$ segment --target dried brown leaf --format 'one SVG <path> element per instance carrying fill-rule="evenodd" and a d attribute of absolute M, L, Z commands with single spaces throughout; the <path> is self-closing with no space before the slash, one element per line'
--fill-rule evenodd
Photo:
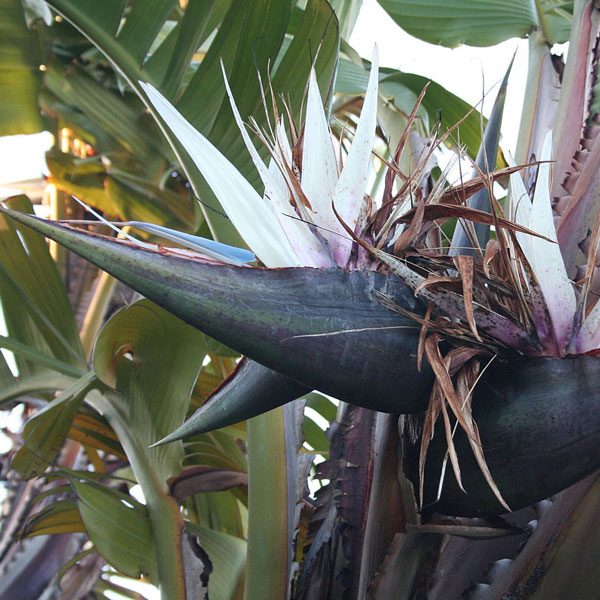
<path fill-rule="evenodd" d="M 556 242 L 527 228 L 502 217 L 495 218 L 493 214 L 463 206 L 449 204 L 439 203 L 437 204 L 426 204 L 423 219 L 425 221 L 431 221 L 439 219 L 454 218 L 460 218 L 479 223 L 490 225 L 497 225 L 509 230 L 531 235 L 552 243 Z M 399 218 L 399 222 L 409 223 L 415 217 L 416 209 L 412 209 Z"/>
<path fill-rule="evenodd" d="M 462 283 L 463 299 L 467 321 L 474 336 L 477 340 L 481 339 L 478 333 L 474 315 L 473 289 L 474 277 L 474 260 L 472 256 L 464 255 L 458 255 L 454 257 L 455 265 L 461 277 Z"/>

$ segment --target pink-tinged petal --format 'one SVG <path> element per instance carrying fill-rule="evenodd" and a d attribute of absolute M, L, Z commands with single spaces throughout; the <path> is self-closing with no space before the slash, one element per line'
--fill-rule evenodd
<path fill-rule="evenodd" d="M 287 180 L 294 175 L 282 171 L 281 164 L 292 165 L 292 151 L 283 123 L 280 119 L 276 125 L 276 136 L 278 160 L 272 159 L 269 165 L 269 172 L 273 182 L 282 193 L 270 196 L 273 209 L 283 228 L 302 265 L 325 268 L 334 266 L 326 246 L 315 236 L 307 223 L 299 219 L 294 207 L 289 202 L 290 195 L 294 193 L 292 184 Z"/>
<path fill-rule="evenodd" d="M 593 307 L 581 327 L 577 337 L 576 349 L 578 353 L 583 353 L 598 349 L 600 346 L 600 302 L 597 302 Z"/>
<path fill-rule="evenodd" d="M 361 114 L 351 148 L 346 158 L 344 166 L 335 188 L 333 199 L 338 212 L 347 225 L 354 230 L 356 225 L 367 188 L 368 178 L 372 162 L 372 152 L 377 122 L 378 76 L 378 50 L 376 45 L 373 52 L 370 76 Z M 335 260 L 341 266 L 345 265 L 349 258 L 352 244 L 350 240 L 337 236 L 332 241 L 331 249 Z"/>
<path fill-rule="evenodd" d="M 279 222 L 267 204 L 228 159 L 201 134 L 150 84 L 140 82 L 149 100 L 161 116 L 166 125 L 182 144 L 197 167 L 215 194 L 221 205 L 244 240 L 263 263 L 269 267 L 301 266 Z"/>
<path fill-rule="evenodd" d="M 576 301 L 574 289 L 568 277 L 558 243 L 552 243 L 538 237 L 531 236 L 531 246 L 533 258 L 532 266 L 541 288 L 550 316 L 560 353 L 566 352 L 566 348 L 570 341 L 576 307 Z M 551 206 L 550 187 L 550 162 L 543 162 L 539 168 L 531 214 L 530 229 L 556 242 L 557 238 Z M 545 140 L 540 159 L 544 161 L 551 161 L 552 136 L 550 131 Z"/>

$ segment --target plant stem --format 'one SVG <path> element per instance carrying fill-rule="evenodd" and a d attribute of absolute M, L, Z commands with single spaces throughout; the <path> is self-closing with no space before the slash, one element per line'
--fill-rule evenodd
<path fill-rule="evenodd" d="M 127 419 L 109 398 L 104 397 L 101 401 L 104 415 L 117 435 L 124 449 L 136 479 L 143 491 L 154 537 L 159 576 L 159 586 L 162 598 L 170 600 L 187 600 L 182 552 L 182 534 L 184 525 L 180 511 L 174 499 L 169 495 L 166 483 L 158 479 L 150 462 L 148 449 L 131 435 L 131 428 L 127 423 Z M 110 396 L 110 392 L 106 392 L 105 396 Z"/>
<path fill-rule="evenodd" d="M 54 220 L 59 220 L 67 217 L 65 203 L 65 194 L 57 189 L 57 188 L 52 182 L 45 186 L 43 193 L 44 197 L 44 202 L 50 206 L 50 217 Z M 55 242 L 51 241 L 49 245 L 50 253 L 57 266 L 62 279 L 66 281 L 67 271 L 67 249 Z"/>
<path fill-rule="evenodd" d="M 99 276 L 96 288 L 95 288 L 91 302 L 85 316 L 81 330 L 80 337 L 85 356 L 89 358 L 98 332 L 102 324 L 115 287 L 118 281 L 107 273 L 102 271 Z"/>
<path fill-rule="evenodd" d="M 281 407 L 249 420 L 247 426 L 249 493 L 248 520 L 248 554 L 247 558 L 245 600 L 283 600 L 287 597 L 288 585 L 288 561 L 290 549 L 288 538 L 288 518 L 287 473 L 284 424 L 284 413 Z"/>

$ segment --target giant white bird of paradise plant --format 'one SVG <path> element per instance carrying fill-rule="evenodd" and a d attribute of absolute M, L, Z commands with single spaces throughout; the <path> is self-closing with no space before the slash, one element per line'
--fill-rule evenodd
<path fill-rule="evenodd" d="M 367 193 L 377 121 L 378 61 L 375 49 L 366 94 L 351 146 L 343 159 L 329 127 L 314 73 L 308 83 L 305 122 L 300 130 L 277 114 L 265 131 L 250 123 L 261 144 L 267 147 L 271 160 L 265 162 L 246 128 L 225 78 L 225 85 L 240 132 L 264 186 L 263 195 L 153 87 L 142 82 L 147 99 L 199 169 L 239 233 L 265 267 L 250 267 L 252 254 L 137 223 L 131 224 L 192 247 L 192 253 L 107 238 L 11 211 L 12 217 L 79 253 L 193 325 L 258 362 L 247 362 L 189 421 L 162 442 L 174 440 L 256 415 L 316 388 L 354 404 L 386 412 L 427 414 L 420 422 L 419 467 L 408 476 L 420 484 L 421 502 L 448 514 L 492 514 L 524 506 L 566 487 L 600 466 L 596 451 L 600 428 L 596 413 L 570 427 L 574 417 L 593 407 L 595 384 L 600 367 L 596 358 L 580 355 L 595 353 L 600 345 L 600 305 L 596 302 L 593 280 L 600 230 L 597 224 L 587 239 L 587 260 L 580 286 L 573 283 L 572 266 L 564 264 L 552 206 L 552 134 L 548 131 L 533 169 L 538 169 L 535 185 L 526 188 L 518 165 L 488 174 L 485 151 L 472 180 L 448 187 L 443 176 L 430 186 L 423 186 L 432 153 L 447 133 L 425 150 L 408 174 L 391 161 L 381 202 L 375 204 Z M 457 218 L 472 246 L 466 250 L 443 242 L 439 224 Z M 503 210 L 492 194 L 493 179 L 510 176 L 508 205 Z M 494 230 L 495 237 L 481 246 L 471 222 Z M 496 124 L 486 130 L 483 147 L 497 151 L 498 129 Z M 479 210 L 471 198 L 487 194 L 490 211 Z M 493 110 L 501 115 L 506 80 Z M 445 477 L 448 460 L 456 477 Z M 570 456 L 572 461 L 562 469 L 556 465 Z M 417 113 L 418 103 L 408 120 L 408 129 Z M 576 429 L 576 457 L 571 439 Z M 400 151 L 409 133 L 400 139 Z"/>

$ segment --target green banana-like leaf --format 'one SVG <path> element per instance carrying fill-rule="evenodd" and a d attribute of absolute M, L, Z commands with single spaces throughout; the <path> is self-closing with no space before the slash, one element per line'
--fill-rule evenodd
<path fill-rule="evenodd" d="M 73 440 L 88 448 L 96 449 L 113 455 L 124 460 L 126 457 L 117 437 L 108 424 L 100 415 L 89 407 L 84 405 L 75 417 L 68 432 L 68 438 Z"/>
<path fill-rule="evenodd" d="M 416 356 L 419 328 L 414 322 L 384 307 L 373 295 L 376 290 L 387 294 L 410 311 L 417 312 L 421 310 L 411 291 L 396 277 L 370 272 L 302 268 L 264 269 L 208 264 L 173 253 L 153 251 L 45 221 L 21 213 L 11 212 L 12 217 L 68 247 L 207 334 L 272 369 L 293 378 L 303 377 L 301 383 L 352 403 L 387 412 L 412 412 L 422 410 L 426 401 L 424 394 L 431 382 L 431 372 L 427 369 L 417 372 Z M 331 356 L 337 357 L 337 369 L 330 369 L 328 362 Z"/>
<path fill-rule="evenodd" d="M 23 228 L 0 217 L 1 230 L 0 235 L 0 289 L 3 300 L 3 306 L 8 332 L 11 337 L 75 367 L 82 367 L 85 363 L 83 358 L 74 316 L 65 292 L 63 283 L 43 238 L 35 234 L 28 228 Z M 18 196 L 7 200 L 7 206 L 30 213 L 34 210 L 26 196 Z M 34 368 L 29 362 L 15 357 L 21 375 Z"/>
<path fill-rule="evenodd" d="M 35 133 L 44 129 L 38 106 L 38 95 L 41 78 L 39 67 L 42 62 L 38 35 L 27 27 L 24 9 L 21 0 L 0 0 L 0 99 L 0 136 Z"/>
<path fill-rule="evenodd" d="M 125 21 L 115 38 L 115 22 L 87 3 L 73 3 L 68 0 L 50 0 L 49 4 L 102 51 L 135 92 L 144 100 L 139 81 L 148 81 L 177 101 L 176 105 L 190 121 L 228 155 L 246 175 L 257 180 L 256 174 L 246 153 L 225 94 L 220 64 L 223 59 L 234 94 L 239 101 L 243 118 L 253 115 L 262 123 L 264 118 L 257 69 L 266 83 L 269 64 L 277 64 L 277 71 L 269 73 L 275 94 L 289 98 L 292 116 L 299 117 L 304 89 L 313 57 L 306 47 L 307 38 L 321 50 L 316 55 L 315 68 L 323 90 L 328 91 L 337 59 L 338 36 L 337 21 L 326 0 L 310 0 L 303 12 L 292 43 L 284 42 L 289 22 L 290 4 L 288 0 L 263 0 L 240 4 L 221 1 L 190 3 L 171 33 L 159 40 L 158 35 L 168 15 L 167 6 L 174 6 L 170 0 L 153 0 L 147 4 L 137 1 L 131 11 L 123 12 L 126 3 L 115 1 L 105 10 Z M 213 234 L 226 243 L 242 245 L 239 236 L 222 212 L 208 187 L 176 137 L 164 129 L 166 136 L 204 207 L 204 213 Z M 220 22 L 219 28 L 200 64 L 189 65 L 198 46 Z M 130 131 L 139 140 L 146 132 L 130 125 L 123 131 Z M 149 105 L 150 112 L 160 126 L 165 124 Z"/>
<path fill-rule="evenodd" d="M 88 373 L 78 380 L 26 423 L 23 429 L 23 444 L 11 461 L 11 466 L 26 479 L 42 475 L 51 462 L 55 460 L 62 447 L 73 420 L 90 387 L 94 385 L 94 373 Z"/>
<path fill-rule="evenodd" d="M 167 479 L 179 473 L 183 459 L 183 450 L 180 443 L 161 448 L 147 448 L 151 443 L 179 425 L 186 414 L 192 389 L 205 356 L 202 334 L 188 326 L 148 300 L 142 300 L 119 311 L 105 324 L 96 341 L 93 357 L 94 372 L 107 387 L 95 403 L 117 435 L 146 500 L 148 534 L 150 538 L 149 560 L 156 562 L 156 577 L 166 598 L 185 598 L 185 569 L 202 568 L 202 562 L 189 554 L 188 546 L 182 537 L 183 525 L 181 514 L 173 498 L 169 495 Z M 81 513 L 87 529 L 86 515 Z M 90 501 L 90 510 L 96 506 Z"/>
<path fill-rule="evenodd" d="M 420 75 L 383 68 L 380 72 L 379 93 L 387 101 L 379 106 L 379 113 L 385 132 L 390 138 L 390 146 L 394 150 L 405 124 L 405 117 L 410 114 L 419 95 L 426 85 L 430 84 L 422 102 L 422 108 L 418 114 L 426 131 L 431 130 L 439 121 L 443 131 L 451 128 L 464 118 L 459 128 L 461 145 L 464 145 L 469 155 L 475 158 L 481 141 L 481 114 L 466 102 L 440 85 Z M 342 56 L 340 60 L 336 82 L 335 91 L 341 94 L 356 95 L 365 94 L 369 73 L 363 66 Z"/>
<path fill-rule="evenodd" d="M 105 324 L 96 341 L 93 358 L 94 369 L 98 377 L 107 385 L 120 393 L 107 396 L 112 409 L 105 414 L 110 423 L 112 413 L 122 429 L 125 424 L 126 429 L 117 432 L 125 450 L 132 447 L 146 448 L 153 442 L 180 425 L 186 414 L 192 389 L 205 355 L 202 335 L 148 300 L 142 300 L 118 312 Z M 152 464 L 152 471 L 157 479 L 164 482 L 179 472 L 183 456 L 181 446 L 175 445 L 169 448 L 145 450 L 145 460 Z"/>
<path fill-rule="evenodd" d="M 118 144 L 121 153 L 128 153 L 130 160 L 135 160 L 143 164 L 162 158 L 170 158 L 171 154 L 170 150 L 161 140 L 158 130 L 146 123 L 142 113 L 142 106 L 140 102 L 132 103 L 130 98 L 119 96 L 96 80 L 81 67 L 71 65 L 67 68 L 55 59 L 48 66 L 45 79 L 45 83 L 48 89 L 59 101 L 68 106 L 72 106 L 91 119 Z"/>
<path fill-rule="evenodd" d="M 0 403 L 24 394 L 66 389 L 87 370 L 86 369 L 73 313 L 66 295 L 63 282 L 51 257 L 44 239 L 27 228 L 23 228 L 0 215 L 0 295 L 2 299 L 2 312 L 8 335 L 0 337 L 0 347 L 13 352 L 16 375 L 11 370 L 3 355 L 0 359 Z M 6 204 L 18 210 L 33 212 L 33 207 L 26 196 L 18 196 L 7 200 Z"/>
<path fill-rule="evenodd" d="M 152 536 L 152 527 L 146 507 L 141 504 L 129 495 L 91 481 L 86 481 L 71 477 L 70 482 L 77 496 L 77 504 L 85 530 L 99 553 L 117 570 L 133 577 L 146 576 L 154 583 L 158 583 L 158 566 L 156 560 L 155 542 Z"/>
<path fill-rule="evenodd" d="M 554 0 L 544 0 L 533 2 L 526 0 L 434 0 L 378 0 L 380 4 L 399 26 L 412 35 L 425 41 L 450 47 L 466 44 L 474 46 L 490 46 L 514 37 L 525 37 L 534 29 L 542 32 L 549 44 L 568 41 L 573 2 L 558 2 Z"/>
<path fill-rule="evenodd" d="M 77 504 L 74 500 L 66 499 L 62 500 L 57 500 L 35 513 L 26 521 L 21 534 L 24 537 L 32 537 L 42 535 L 46 535 L 66 533 L 77 533 L 84 532 L 85 528 L 81 519 Z"/>

